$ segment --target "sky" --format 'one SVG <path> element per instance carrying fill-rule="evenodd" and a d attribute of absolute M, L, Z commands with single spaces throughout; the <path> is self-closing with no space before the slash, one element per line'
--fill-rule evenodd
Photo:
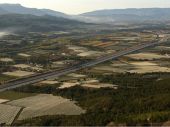
<path fill-rule="evenodd" d="M 69 14 L 80 14 L 86 12 L 103 9 L 114 9 L 133 8 L 144 8 L 159 7 L 166 8 L 170 7 L 170 0 L 0 0 L 0 3 L 18 3 L 24 6 L 34 8 L 43 8 L 50 9 L 62 12 Z"/>

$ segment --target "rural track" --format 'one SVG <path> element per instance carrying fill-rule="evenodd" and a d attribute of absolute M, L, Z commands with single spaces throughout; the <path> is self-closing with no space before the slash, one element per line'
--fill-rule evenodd
<path fill-rule="evenodd" d="M 91 67 L 100 63 L 111 60 L 116 59 L 122 56 L 138 51 L 142 49 L 158 45 L 166 41 L 168 39 L 162 38 L 164 39 L 158 40 L 155 42 L 146 43 L 134 46 L 123 50 L 112 54 L 108 54 L 107 56 L 103 56 L 97 59 L 90 61 L 86 63 L 81 64 L 72 66 L 61 70 L 55 71 L 56 70 L 48 72 L 32 76 L 25 78 L 23 78 L 6 83 L 7 84 L 0 85 L 0 92 L 15 88 L 20 87 L 26 85 L 32 84 L 45 80 L 53 78 L 67 74 L 73 72 L 78 71 L 78 70 L 86 68 Z"/>

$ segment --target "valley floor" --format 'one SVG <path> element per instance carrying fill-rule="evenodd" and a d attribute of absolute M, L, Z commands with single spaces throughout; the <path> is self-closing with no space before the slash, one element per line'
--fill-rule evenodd
<path fill-rule="evenodd" d="M 114 30 L 108 29 L 104 31 L 97 29 L 95 33 L 87 30 L 82 31 L 76 30 L 49 32 L 41 32 L 22 34 L 6 35 L 0 38 L 0 85 L 17 79 L 24 78 L 38 74 L 54 70 L 60 70 L 64 68 L 84 63 L 109 54 L 124 50 L 135 45 L 152 42 L 158 39 L 168 38 L 168 40 L 160 45 L 142 50 L 122 57 L 115 60 L 111 60 L 89 68 L 83 69 L 79 71 L 33 84 L 6 91 L 0 93 L 0 111 L 0 121 L 1 125 L 32 126 L 103 126 L 143 125 L 158 125 L 168 125 L 170 120 L 170 45 L 169 41 L 170 35 L 170 29 L 167 25 L 166 31 L 162 28 L 152 28 L 148 25 L 149 30 L 145 30 L 146 27 L 122 30 L 123 29 Z M 25 39 L 25 41 L 20 40 Z"/>

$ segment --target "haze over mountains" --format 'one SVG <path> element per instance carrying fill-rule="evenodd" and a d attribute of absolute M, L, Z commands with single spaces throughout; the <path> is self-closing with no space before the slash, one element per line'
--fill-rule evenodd
<path fill-rule="evenodd" d="M 91 12 L 85 13 L 81 15 L 83 16 L 95 18 L 101 19 L 107 19 L 109 21 L 118 21 L 124 22 L 147 21 L 163 21 L 170 20 L 170 8 L 143 8 L 139 9 L 131 8 L 129 9 L 114 9 L 106 10 L 102 10 Z"/>
<path fill-rule="evenodd" d="M 69 19 L 67 15 L 63 13 L 47 9 L 43 9 L 29 8 L 24 7 L 19 4 L 0 4 L 0 28 L 5 30 L 7 29 L 21 31 L 30 31 L 34 32 L 45 31 L 53 31 L 57 30 L 60 31 L 65 30 L 69 30 L 73 28 L 80 28 L 85 26 L 87 24 L 78 21 Z"/>
<path fill-rule="evenodd" d="M 18 4 L 0 4 L 0 12 L 1 23 L 3 23 L 2 20 L 3 17 L 3 21 L 7 21 L 4 19 L 7 19 L 11 21 L 9 17 L 11 17 L 11 15 L 14 23 L 14 19 L 18 19 L 15 21 L 21 20 L 21 17 L 25 18 L 25 20 L 26 20 L 30 19 L 30 23 L 32 22 L 31 18 L 35 19 L 35 16 L 39 16 L 39 17 L 43 23 L 43 20 L 49 21 L 48 23 L 52 26 L 54 26 L 54 24 L 61 23 L 61 20 L 68 24 L 69 24 L 70 21 L 72 26 L 74 21 L 76 26 L 77 21 L 92 23 L 122 23 L 151 22 L 153 21 L 158 22 L 170 21 L 170 8 L 153 8 L 133 9 L 119 9 L 101 10 L 95 11 L 82 14 L 78 15 L 68 15 L 61 12 L 55 11 L 48 9 L 40 9 L 23 7 L 22 5 Z M 33 15 L 31 16 L 24 16 L 25 15 Z M 43 17 L 47 17 L 48 15 L 48 18 L 41 18 Z M 55 22 L 54 21 L 54 17 L 56 17 Z M 6 24 L 6 26 L 11 26 L 8 24 Z M 49 19 L 49 16 L 53 16 L 51 17 Z M 59 23 L 57 21 L 60 19 Z M 3 16 L 3 15 L 7 15 L 8 16 Z M 22 16 L 18 16 L 18 15 L 22 15 Z M 51 23 L 51 19 L 53 20 Z M 2 26 L 0 23 L 0 27 Z M 12 15 L 14 15 L 16 16 L 12 16 Z M 43 25 L 47 26 L 44 24 L 43 24 Z"/>
<path fill-rule="evenodd" d="M 66 14 L 59 12 L 48 9 L 44 9 L 28 8 L 21 6 L 23 5 L 17 4 L 0 4 L 0 13 L 3 14 L 10 14 L 8 13 L 17 14 L 29 14 L 37 16 L 52 15 L 50 16 L 65 17 L 66 15 Z"/>

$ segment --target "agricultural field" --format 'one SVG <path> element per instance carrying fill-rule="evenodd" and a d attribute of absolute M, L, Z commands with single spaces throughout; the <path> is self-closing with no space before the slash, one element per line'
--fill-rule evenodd
<path fill-rule="evenodd" d="M 74 73 L 70 73 L 72 74 L 69 74 L 65 76 L 61 76 L 61 77 L 49 80 L 45 80 L 41 82 L 34 84 L 34 86 L 44 87 L 45 86 L 49 86 L 56 87 L 56 89 L 68 89 L 73 87 L 78 86 L 85 88 L 97 89 L 102 88 L 110 88 L 117 89 L 117 85 L 104 83 L 100 83 L 100 81 L 95 78 L 92 78 L 85 74 Z"/>
<path fill-rule="evenodd" d="M 29 65 L 27 64 L 15 64 L 17 65 L 13 65 L 13 67 L 21 69 L 26 69 L 30 70 L 28 69 L 35 71 L 39 72 L 37 71 L 43 71 L 43 69 L 41 67 Z"/>
<path fill-rule="evenodd" d="M 97 51 L 92 51 L 85 47 L 82 47 L 73 45 L 69 45 L 68 48 L 68 49 L 72 50 L 76 53 L 78 53 L 77 56 L 84 57 L 95 57 L 96 55 L 96 57 L 104 53 Z"/>
<path fill-rule="evenodd" d="M 0 104 L 4 103 L 8 101 L 10 101 L 5 99 L 0 99 Z"/>
<path fill-rule="evenodd" d="M 168 54 L 162 55 L 154 53 L 140 53 L 136 54 L 131 54 L 126 56 L 132 59 L 139 60 L 148 60 L 161 59 L 161 58 L 164 59 L 162 58 L 166 59 L 170 59 L 170 56 Z"/>
<path fill-rule="evenodd" d="M 136 67 L 133 68 L 135 68 L 133 71 L 133 69 L 130 71 L 128 72 L 133 73 L 145 73 L 160 72 L 170 72 L 170 68 L 168 67 L 162 67 L 154 63 L 150 62 L 134 62 L 130 63 L 130 64 Z"/>
<path fill-rule="evenodd" d="M 75 103 L 69 100 L 70 99 L 65 99 L 61 97 L 57 96 L 50 95 L 46 94 L 41 94 L 39 95 L 38 95 L 21 99 L 16 100 L 6 103 L 9 105 L 15 106 L 24 107 L 24 108 L 20 115 L 18 119 L 21 120 L 30 118 L 39 116 L 50 115 L 79 115 L 86 112 L 82 109 L 74 104 Z"/>
<path fill-rule="evenodd" d="M 73 73 L 66 75 L 72 77 L 77 78 L 85 78 L 86 76 L 86 75 L 74 73 Z"/>
<path fill-rule="evenodd" d="M 5 92 L 0 92 L 0 99 L 5 100 L 9 100 L 9 101 L 23 98 L 37 95 L 34 93 L 26 93 L 22 92 L 8 91 L 3 91 Z"/>
<path fill-rule="evenodd" d="M 13 106 L 4 104 L 0 104 L 0 124 L 6 123 L 4 124 L 7 125 L 11 125 L 19 112 L 21 109 L 21 107 Z"/>
<path fill-rule="evenodd" d="M 133 46 L 134 44 L 138 44 L 142 42 L 145 43 L 145 42 L 154 40 L 157 37 L 152 33 L 146 33 L 148 34 L 142 33 L 132 33 L 134 32 L 129 33 L 125 33 L 121 32 L 123 33 L 116 33 L 108 35 L 98 36 L 94 38 L 90 38 L 92 39 L 82 41 L 81 45 L 89 46 L 105 50 L 107 49 L 108 50 L 115 50 L 117 51 L 123 49 L 121 48 L 126 48 L 128 46 Z M 86 43 L 83 42 L 87 41 L 86 42 Z"/>
<path fill-rule="evenodd" d="M 139 53 L 140 52 L 130 54 L 116 60 L 109 62 L 104 63 L 96 66 L 90 69 L 89 72 L 94 73 L 105 73 L 103 74 L 112 73 L 150 73 L 158 73 L 160 72 L 165 73 L 169 73 L 170 71 L 170 64 L 169 59 L 170 61 L 170 55 L 167 49 L 168 48 L 161 48 L 160 50 L 160 47 L 165 47 L 164 44 L 162 46 L 158 46 L 152 49 L 153 48 L 146 49 Z"/>
<path fill-rule="evenodd" d="M 72 87 L 77 85 L 81 85 L 80 84 L 79 82 L 65 82 L 59 87 L 57 88 L 62 89 L 63 89 Z"/>
<path fill-rule="evenodd" d="M 84 33 L 77 35 L 71 32 L 64 31 L 59 34 L 54 33 L 56 32 L 35 33 L 21 34 L 8 35 L 1 39 L 4 45 L 0 50 L 0 52 L 4 52 L 0 58 L 0 64 L 3 69 L 0 73 L 2 75 L 14 77 L 13 79 L 21 78 L 26 76 L 30 76 L 39 73 L 50 71 L 55 69 L 58 70 L 81 63 L 87 62 L 96 58 L 125 49 L 127 47 L 142 43 L 147 43 L 147 41 L 153 41 L 156 37 L 154 32 L 150 32 L 150 33 L 142 31 L 134 32 L 118 31 L 120 32 L 112 32 L 98 33 L 93 33 L 94 35 L 89 36 L 91 33 L 88 31 L 84 31 L 87 32 L 88 37 L 84 36 Z M 109 66 L 100 68 L 103 70 L 113 70 Z M 169 57 L 162 55 L 161 58 Z M 15 50 L 12 48 L 15 44 Z M 129 59 L 133 59 L 129 56 L 127 56 Z M 7 79 L 4 82 L 11 81 Z M 155 54 L 155 57 L 160 57 Z M 120 72 L 124 72 L 121 69 Z M 24 41 L 20 41 L 23 39 Z M 79 31 L 76 32 L 79 33 Z"/>
<path fill-rule="evenodd" d="M 166 63 L 169 65 L 163 66 L 161 65 L 163 64 L 158 64 L 158 63 L 154 61 L 155 62 L 151 61 L 150 63 L 147 59 L 147 61 L 132 61 L 127 63 L 119 64 L 119 66 L 118 66 L 113 62 L 112 64 L 108 65 L 98 65 L 98 66 L 91 69 L 90 72 L 95 73 L 128 73 L 126 72 L 133 73 L 144 73 L 161 72 L 170 72 L 169 64 L 170 66 L 170 64 Z M 117 62 L 119 62 L 118 60 Z"/>
<path fill-rule="evenodd" d="M 100 125 L 112 123 L 110 121 L 115 121 L 114 125 L 117 125 L 128 122 L 130 118 L 131 123 L 127 124 L 136 124 L 137 123 L 141 125 L 146 124 L 146 123 L 150 125 L 150 121 L 146 122 L 147 118 L 150 116 L 153 122 L 158 123 L 159 126 L 169 119 L 169 111 L 156 111 L 159 110 L 165 110 L 163 109 L 169 110 L 169 107 L 166 106 L 169 102 L 169 86 L 169 74 L 158 73 L 140 74 L 130 74 L 124 73 L 126 74 L 114 74 L 102 75 L 96 74 L 90 75 L 99 79 L 100 79 L 101 85 L 109 85 L 114 82 L 117 85 L 113 85 L 114 89 L 112 88 L 97 88 L 90 89 L 86 87 L 76 86 L 65 89 L 56 89 L 53 85 L 49 91 L 48 87 L 42 87 L 28 86 L 25 88 L 20 88 L 15 91 L 21 91 L 38 93 L 42 91 L 46 93 L 50 92 L 52 89 L 52 92 L 55 96 L 58 95 L 66 97 L 77 101 L 79 105 L 88 111 L 84 115 L 74 116 L 75 115 L 70 116 L 66 115 L 62 116 L 58 115 L 50 116 L 45 116 L 29 119 L 22 121 L 16 121 L 16 125 L 24 124 L 32 122 L 35 123 L 38 121 L 41 123 L 43 121 L 48 121 L 49 119 L 56 124 L 55 120 L 62 119 L 62 125 L 69 125 L 65 121 L 70 121 L 74 124 L 82 125 L 95 125 L 96 123 Z M 100 82 L 95 79 L 87 81 L 85 83 L 92 82 L 94 87 L 96 85 Z M 151 102 L 146 102 L 146 98 L 148 101 L 148 98 L 153 98 L 151 109 L 147 109 Z M 121 116 L 117 116 L 115 119 L 115 115 L 111 115 L 117 112 L 125 112 Z M 110 115 L 113 117 L 108 117 L 108 114 Z M 94 117 L 94 114 L 97 114 L 97 116 Z M 105 118 L 107 119 L 101 119 L 101 117 Z M 79 120 L 79 123 L 75 122 Z M 112 109 L 110 112 L 110 108 Z M 142 112 L 139 114 L 138 112 Z"/>
<path fill-rule="evenodd" d="M 20 77 L 29 76 L 34 74 L 34 72 L 21 71 L 17 70 L 19 71 L 7 72 L 1 73 L 8 76 Z"/>
<path fill-rule="evenodd" d="M 9 58 L 0 58 L 0 61 L 3 62 L 8 63 L 9 62 L 13 62 L 13 59 Z"/>
<path fill-rule="evenodd" d="M 47 80 L 40 82 L 40 84 L 44 84 L 53 85 L 58 83 L 58 81 L 50 80 Z"/>
<path fill-rule="evenodd" d="M 170 47 L 169 40 L 167 44 L 161 44 L 157 46 L 144 49 L 139 52 L 132 53 L 114 60 L 111 60 L 88 68 L 82 69 L 76 72 L 46 80 L 37 83 L 24 86 L 9 91 L 1 92 L 0 95 L 0 110 L 4 109 L 4 112 L 0 113 L 0 120 L 8 108 L 14 113 L 6 117 L 1 119 L 7 119 L 8 124 L 14 123 L 14 125 L 31 125 L 27 123 L 37 124 L 41 126 L 50 122 L 50 126 L 54 125 L 65 126 L 74 125 L 83 126 L 93 126 L 97 125 L 101 126 L 122 124 L 123 125 L 129 125 L 128 121 L 132 121 L 133 125 L 139 124 L 140 125 L 146 124 L 147 125 L 153 122 L 158 123 L 169 121 L 169 87 L 170 65 Z M 0 80 L 1 84 L 17 79 L 24 78 L 38 74 L 56 70 L 57 71 L 69 67 L 85 63 L 95 59 L 119 52 L 135 45 L 156 41 L 158 37 L 163 38 L 165 34 L 170 32 L 157 29 L 147 31 L 143 28 L 135 29 L 139 26 L 132 26 L 133 29 L 121 30 L 121 26 L 119 30 L 87 31 L 79 32 L 82 30 L 65 31 L 37 32 L 24 34 L 8 35 L 0 39 L 2 46 L 0 49 Z M 147 121 L 148 117 L 151 117 L 151 121 Z"/>
<path fill-rule="evenodd" d="M 100 83 L 96 84 L 84 84 L 80 86 L 87 88 L 92 88 L 96 89 L 105 88 L 118 89 L 118 86 L 116 85 L 109 84 L 103 83 Z"/>
<path fill-rule="evenodd" d="M 8 81 L 15 79 L 16 77 L 4 75 L 2 74 L 0 74 L 0 84 L 2 84 Z"/>
<path fill-rule="evenodd" d="M 91 57 L 96 56 L 96 57 L 101 55 L 102 53 L 101 52 L 93 51 L 89 51 L 85 52 L 78 54 L 78 56 L 83 57 L 89 57 L 90 56 Z"/>
<path fill-rule="evenodd" d="M 18 53 L 18 56 L 25 57 L 29 57 L 32 56 L 24 53 L 23 53 Z"/>

